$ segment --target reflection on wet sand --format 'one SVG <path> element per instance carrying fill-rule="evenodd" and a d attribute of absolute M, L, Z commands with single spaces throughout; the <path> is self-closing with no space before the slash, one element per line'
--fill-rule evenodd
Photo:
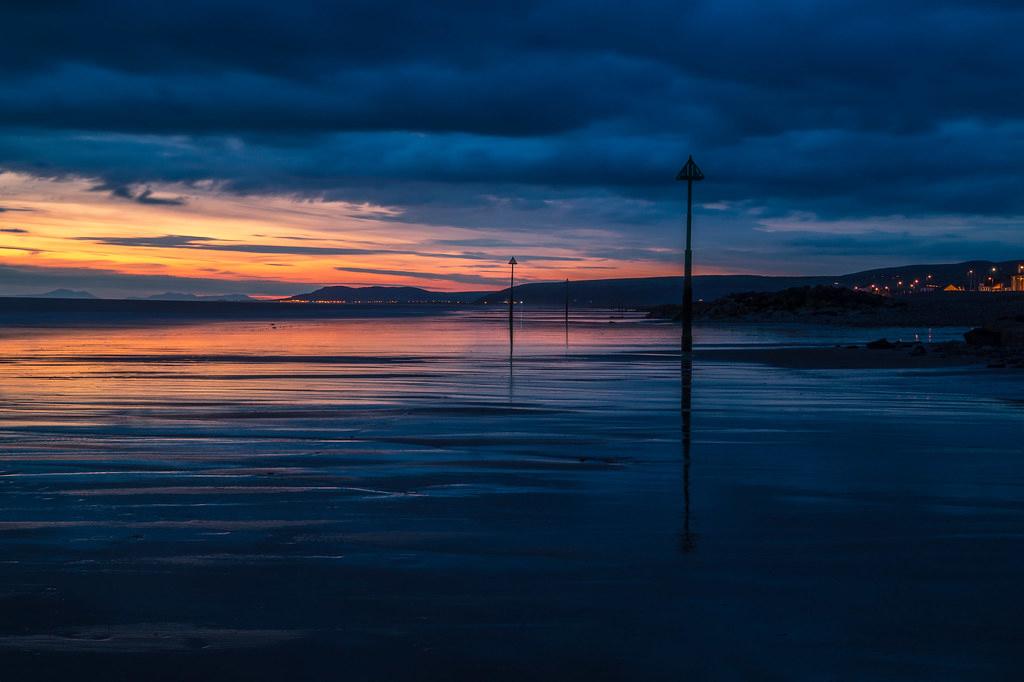
<path fill-rule="evenodd" d="M 680 549 L 685 553 L 693 552 L 696 548 L 696 536 L 691 529 L 690 471 L 691 465 L 692 407 L 692 391 L 693 367 L 691 354 L 684 354 L 681 365 L 681 439 L 683 474 L 683 501 L 684 507 L 683 526 L 680 538 Z"/>
<path fill-rule="evenodd" d="M 790 679 L 827 679 L 839 664 L 851 679 L 1009 678 L 1020 666 L 1012 635 L 1018 626 L 1019 592 L 1022 465 L 1018 385 L 1008 376 L 926 372 L 803 371 L 699 358 L 680 367 L 678 327 L 594 311 L 574 311 L 570 347 L 566 346 L 564 310 L 524 312 L 510 357 L 505 306 L 496 309 L 389 318 L 190 324 L 114 329 L 0 329 L 0 661 L 4 679 L 32 679 L 44 653 L 50 677 L 148 679 L 164 677 L 202 679 L 210 666 L 249 679 L 331 678 L 341 669 L 351 679 L 580 679 L 755 679 L 768 670 Z M 700 344 L 791 343 L 795 337 L 758 330 L 698 330 Z"/>

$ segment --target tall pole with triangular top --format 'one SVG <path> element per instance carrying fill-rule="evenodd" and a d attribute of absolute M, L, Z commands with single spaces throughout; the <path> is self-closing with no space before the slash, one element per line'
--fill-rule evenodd
<path fill-rule="evenodd" d="M 692 195 L 693 183 L 704 180 L 704 175 L 693 159 L 692 154 L 677 175 L 676 181 L 687 181 L 686 241 L 685 245 L 684 286 L 682 305 L 682 353 L 691 353 L 693 344 L 692 329 L 693 307 L 692 274 Z"/>
<path fill-rule="evenodd" d="M 511 352 L 513 344 L 513 337 L 514 319 L 513 315 L 514 295 L 514 269 L 517 264 L 515 257 L 512 257 L 509 262 L 511 269 L 509 295 L 509 329 L 510 351 Z"/>

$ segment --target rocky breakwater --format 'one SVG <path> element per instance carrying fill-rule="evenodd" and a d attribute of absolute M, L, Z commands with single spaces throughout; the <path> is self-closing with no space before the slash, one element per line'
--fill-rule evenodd
<path fill-rule="evenodd" d="M 1001 318 L 984 326 L 974 328 L 964 334 L 966 350 L 987 359 L 990 367 L 1024 367 L 1024 314 L 1020 316 Z"/>
<path fill-rule="evenodd" d="M 876 295 L 839 287 L 823 286 L 803 286 L 772 292 L 746 292 L 732 294 L 710 302 L 697 301 L 694 310 L 695 318 L 702 321 L 749 322 L 844 323 L 873 323 L 883 311 L 901 311 L 906 307 L 902 302 Z M 680 321 L 681 307 L 677 305 L 662 305 L 649 310 L 648 317 Z"/>

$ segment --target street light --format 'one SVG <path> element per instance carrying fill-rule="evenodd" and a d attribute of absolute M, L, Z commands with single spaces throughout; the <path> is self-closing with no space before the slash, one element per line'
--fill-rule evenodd
<path fill-rule="evenodd" d="M 704 180 L 704 174 L 694 161 L 691 155 L 676 177 L 676 181 L 687 181 L 687 189 L 686 240 L 684 262 L 684 289 L 682 305 L 683 326 L 682 335 L 682 353 L 692 353 L 692 309 L 693 303 L 692 280 L 692 249 L 691 245 L 692 223 L 692 191 L 693 183 Z"/>

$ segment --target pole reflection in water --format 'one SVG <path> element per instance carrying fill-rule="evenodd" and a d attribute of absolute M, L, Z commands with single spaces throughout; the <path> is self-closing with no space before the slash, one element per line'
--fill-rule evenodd
<path fill-rule="evenodd" d="M 513 357 L 511 351 L 508 360 L 508 383 L 509 399 L 511 400 L 514 396 L 514 384 L 513 361 Z"/>
<path fill-rule="evenodd" d="M 680 536 L 680 550 L 685 553 L 693 552 L 696 548 L 696 536 L 691 529 L 690 477 L 691 457 L 692 401 L 692 356 L 684 352 L 681 367 L 681 441 L 683 464 L 683 499 L 684 503 L 683 518 L 683 524 Z"/>

